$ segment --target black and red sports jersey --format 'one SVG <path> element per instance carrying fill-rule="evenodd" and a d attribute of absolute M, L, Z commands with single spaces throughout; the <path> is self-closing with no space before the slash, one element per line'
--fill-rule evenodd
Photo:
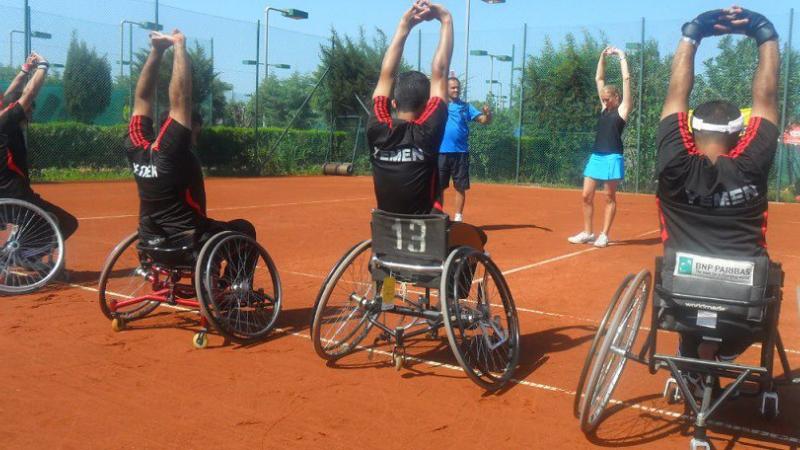
<path fill-rule="evenodd" d="M 134 116 L 131 120 L 126 142 L 126 152 L 129 163 L 137 184 L 140 201 L 139 233 L 145 237 L 170 236 L 180 232 L 201 228 L 206 222 L 205 192 L 202 172 L 199 160 L 191 151 L 191 131 L 171 118 L 166 120 L 157 137 L 153 134 L 153 119 L 143 116 Z"/>
<path fill-rule="evenodd" d="M 27 147 L 21 124 L 26 118 L 25 110 L 15 101 L 0 111 L 0 197 L 9 198 L 22 198 L 31 193 L 30 183 L 28 177 Z"/>
<path fill-rule="evenodd" d="M 748 127 L 736 147 L 727 154 L 720 156 L 714 164 L 698 151 L 688 125 L 688 114 L 677 113 L 663 119 L 659 125 L 657 138 L 658 152 L 657 168 L 658 180 L 658 197 L 663 242 L 665 246 L 686 251 L 694 251 L 723 256 L 753 256 L 766 255 L 767 206 L 768 176 L 777 147 L 778 130 L 774 124 L 760 117 L 751 117 Z"/>
<path fill-rule="evenodd" d="M 370 116 L 367 126 L 367 138 L 371 153 L 374 185 L 378 209 L 389 212 L 405 214 L 429 214 L 434 208 L 439 191 L 438 176 L 438 154 L 448 116 L 446 101 L 438 97 L 432 97 L 428 102 L 422 115 L 414 121 L 405 121 L 391 117 L 386 96 L 374 97 L 373 112 Z"/>

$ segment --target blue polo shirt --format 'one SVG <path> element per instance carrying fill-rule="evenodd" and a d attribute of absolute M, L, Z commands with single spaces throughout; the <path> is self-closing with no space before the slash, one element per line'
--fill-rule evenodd
<path fill-rule="evenodd" d="M 443 138 L 440 149 L 440 153 L 464 153 L 468 152 L 469 123 L 482 114 L 482 112 L 472 105 L 460 100 L 451 101 L 448 105 L 448 117 Z"/>

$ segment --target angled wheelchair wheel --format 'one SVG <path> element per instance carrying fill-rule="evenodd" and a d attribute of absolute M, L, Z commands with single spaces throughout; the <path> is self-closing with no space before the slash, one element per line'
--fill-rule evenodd
<path fill-rule="evenodd" d="M 622 295 L 597 351 L 597 355 L 592 363 L 590 373 L 583 392 L 575 395 L 582 395 L 580 414 L 581 429 L 588 434 L 595 430 L 610 399 L 618 383 L 637 335 L 650 293 L 651 273 L 645 269 L 638 273 L 630 283 Z"/>
<path fill-rule="evenodd" d="M 64 262 L 64 243 L 55 221 L 49 214 L 37 206 L 24 201 L 13 199 L 0 199 L 0 294 L 15 295 L 30 293 L 44 286 L 62 270 Z"/>
<path fill-rule="evenodd" d="M 581 395 L 590 369 L 596 355 L 597 346 L 606 335 L 608 330 L 608 322 L 614 313 L 620 297 L 629 286 L 634 277 L 634 274 L 628 274 L 613 295 L 610 303 L 603 317 L 598 326 L 590 347 L 581 372 L 573 404 L 573 411 L 575 418 L 579 417 L 583 396 Z"/>
<path fill-rule="evenodd" d="M 210 323 L 224 336 L 235 342 L 246 344 L 262 339 L 272 330 L 276 323 L 281 308 L 282 294 L 278 271 L 266 250 L 253 239 L 243 234 L 234 232 L 223 232 L 214 236 L 204 244 L 198 256 L 195 271 L 195 284 L 198 288 L 198 302 L 202 313 Z"/>
<path fill-rule="evenodd" d="M 326 279 L 320 291 L 313 313 L 311 335 L 316 353 L 324 359 L 333 361 L 353 352 L 367 335 L 373 326 L 369 319 L 379 314 L 380 306 L 375 313 L 372 307 L 377 300 L 377 283 L 373 281 L 370 270 L 371 240 L 366 240 L 353 247 L 336 265 Z"/>
<path fill-rule="evenodd" d="M 99 304 L 102 312 L 110 320 L 118 320 L 116 327 L 122 327 L 125 321 L 133 320 L 146 316 L 158 307 L 159 302 L 152 300 L 135 301 L 153 293 L 158 288 L 159 282 L 153 268 L 152 261 L 140 253 L 136 246 L 138 239 L 138 233 L 134 232 L 121 241 L 112 251 L 106 261 L 102 270 L 99 282 Z"/>
<path fill-rule="evenodd" d="M 460 247 L 450 253 L 444 265 L 440 296 L 444 325 L 451 348 L 459 363 L 472 380 L 485 389 L 492 391 L 500 389 L 512 376 L 519 360 L 519 325 L 514 301 L 502 273 L 486 254 L 468 247 Z"/>

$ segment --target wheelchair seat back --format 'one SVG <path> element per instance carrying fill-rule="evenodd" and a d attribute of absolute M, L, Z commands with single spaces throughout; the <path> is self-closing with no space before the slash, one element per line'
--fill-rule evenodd
<path fill-rule="evenodd" d="M 686 331 L 687 326 L 691 329 L 702 329 L 704 334 L 723 336 L 737 329 L 757 333 L 764 330 L 763 323 L 768 316 L 767 312 L 770 305 L 780 300 L 780 286 L 782 282 L 782 272 L 779 264 L 771 263 L 767 256 L 723 258 L 667 249 L 663 258 L 658 261 L 659 283 L 655 289 L 657 306 L 666 310 L 680 326 L 664 328 Z"/>
<path fill-rule="evenodd" d="M 140 235 L 140 239 L 136 246 L 138 250 L 151 258 L 154 262 L 171 268 L 184 267 L 193 268 L 196 256 L 196 243 L 194 230 L 190 230 L 168 237 L 163 236 L 153 237 L 144 237 Z"/>
<path fill-rule="evenodd" d="M 442 266 L 447 256 L 447 215 L 406 215 L 390 213 L 373 209 L 371 224 L 372 234 L 372 253 L 371 271 L 374 280 L 379 281 L 390 275 L 400 281 L 413 283 L 425 287 L 438 288 L 442 273 Z"/>

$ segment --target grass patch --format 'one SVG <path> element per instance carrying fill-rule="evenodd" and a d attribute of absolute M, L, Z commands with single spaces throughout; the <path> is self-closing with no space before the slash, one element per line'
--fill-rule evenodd
<path fill-rule="evenodd" d="M 30 177 L 32 182 L 61 182 L 84 181 L 100 181 L 123 180 L 132 179 L 130 169 L 124 168 L 45 168 L 43 169 L 30 169 Z"/>

